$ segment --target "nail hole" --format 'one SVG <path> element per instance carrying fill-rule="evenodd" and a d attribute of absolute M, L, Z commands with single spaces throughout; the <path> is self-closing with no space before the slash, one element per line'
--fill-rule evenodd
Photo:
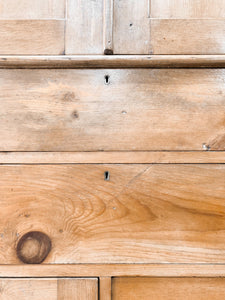
<path fill-rule="evenodd" d="M 110 175 L 109 171 L 105 171 L 107 172 L 104 172 L 104 180 L 109 181 L 110 179 Z"/>
<path fill-rule="evenodd" d="M 105 84 L 107 85 L 111 84 L 110 83 L 109 79 L 111 77 L 109 75 L 105 75 Z"/>
<path fill-rule="evenodd" d="M 133 25 L 133 23 L 130 23 L 129 26 L 132 27 Z"/>

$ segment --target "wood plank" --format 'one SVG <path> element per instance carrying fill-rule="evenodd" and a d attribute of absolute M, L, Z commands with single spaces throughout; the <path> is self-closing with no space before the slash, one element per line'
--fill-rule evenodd
<path fill-rule="evenodd" d="M 57 300 L 70 300 L 74 299 L 79 300 L 97 300 L 98 298 L 98 280 L 96 279 L 59 279 L 58 282 L 58 296 Z"/>
<path fill-rule="evenodd" d="M 37 69 L 62 69 L 91 68 L 97 69 L 106 68 L 124 68 L 128 69 L 133 68 L 209 68 L 225 68 L 225 55 L 116 55 L 112 56 L 100 55 L 76 55 L 70 56 L 66 55 L 62 56 L 23 56 L 0 56 L 0 69 L 6 69 L 10 68 L 17 69 L 30 69 L 28 68 Z"/>
<path fill-rule="evenodd" d="M 151 19 L 151 45 L 154 54 L 220 54 L 225 54 L 225 25 L 224 20 L 200 20 L 170 19 Z"/>
<path fill-rule="evenodd" d="M 32 277 L 36 278 L 43 277 L 48 277 L 52 278 L 57 277 L 102 277 L 121 277 L 134 276 L 167 277 L 201 277 L 205 278 L 212 277 L 225 277 L 225 264 L 55 264 L 49 265 L 45 264 L 37 265 L 0 265 L 0 277 Z"/>
<path fill-rule="evenodd" d="M 134 152 L 104 152 L 101 151 L 97 152 L 0 152 L 0 164 L 79 164 L 83 163 L 88 164 L 141 164 L 145 163 L 152 164 L 166 164 L 189 163 L 193 164 L 202 163 L 211 163 L 216 164 L 221 163 L 225 163 L 225 155 L 224 151 L 207 151 L 187 152 L 177 151 L 171 152 L 159 151 L 155 152 L 151 151 L 138 152 L 132 151 Z"/>
<path fill-rule="evenodd" d="M 151 18 L 162 18 L 169 19 L 173 18 L 190 19 L 197 18 L 197 19 L 201 18 L 214 19 L 225 18 L 225 0 L 203 0 L 199 1 L 193 0 L 148 0 L 151 1 Z"/>
<path fill-rule="evenodd" d="M 26 300 L 24 299 L 39 300 L 41 299 L 46 300 L 67 300 L 71 299 L 82 300 L 86 299 L 91 300 L 98 300 L 98 279 L 74 279 L 70 278 L 64 279 L 65 278 L 59 279 L 38 279 L 28 278 L 26 279 L 0 279 L 0 295 L 1 299 L 8 300 Z"/>
<path fill-rule="evenodd" d="M 103 54 L 103 0 L 68 0 L 67 5 L 67 12 L 66 35 L 66 47 L 65 54 Z"/>
<path fill-rule="evenodd" d="M 53 54 L 56 55 L 64 53 L 64 21 L 60 20 L 0 20 L 0 54 L 3 55 L 7 54 L 10 55 L 40 55 L 38 54 L 47 55 Z"/>
<path fill-rule="evenodd" d="M 177 151 L 196 150 L 225 150 L 224 135 L 225 92 L 224 69 L 191 70 L 115 70 L 0 70 L 1 83 L 0 100 L 2 104 L 0 112 L 0 134 L 1 138 L 0 151 L 132 151 L 143 151 L 150 150 L 154 151 L 169 150 Z M 109 84 L 105 84 L 105 75 L 109 75 Z"/>
<path fill-rule="evenodd" d="M 205 263 L 225 263 L 224 222 L 225 165 L 207 165 L 75 165 L 23 166 L 0 166 L 0 193 L 1 197 L 0 208 L 0 264 L 19 264 L 15 249 L 19 239 L 28 232 L 37 231 L 45 233 L 51 240 L 52 248 L 44 263 L 48 264 L 55 263 Z M 105 171 L 109 174 L 109 180 L 105 180 Z"/>
<path fill-rule="evenodd" d="M 111 277 L 100 277 L 99 280 L 100 281 L 99 284 L 99 300 L 111 300 Z"/>
<path fill-rule="evenodd" d="M 15 20 L 22 19 L 60 19 L 65 18 L 65 0 L 10 0 L 4 1 L 6 0 L 0 0 L 0 19 L 17 19 Z"/>
<path fill-rule="evenodd" d="M 129 300 L 141 299 L 146 300 L 150 299 L 155 300 L 165 300 L 163 299 L 172 300 L 187 300 L 191 299 L 196 300 L 201 300 L 208 299 L 219 300 L 224 299 L 225 295 L 225 278 L 166 278 L 114 278 L 112 282 L 113 282 L 113 293 L 112 300 L 124 300 L 131 299 Z"/>
<path fill-rule="evenodd" d="M 118 0 L 114 0 L 114 28 L 113 32 L 114 46 L 114 54 L 147 54 L 151 53 L 150 36 L 150 22 L 148 8 L 148 1 L 150 0 L 134 1 L 126 0 L 122 1 Z"/>

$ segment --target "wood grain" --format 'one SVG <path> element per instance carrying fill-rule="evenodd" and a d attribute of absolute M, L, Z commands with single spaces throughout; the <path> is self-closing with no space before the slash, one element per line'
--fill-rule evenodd
<path fill-rule="evenodd" d="M 129 300 L 141 299 L 146 300 L 150 299 L 155 300 L 165 300 L 163 299 L 172 300 L 201 300 L 208 299 L 219 300 L 224 299 L 225 295 L 225 285 L 224 287 L 225 279 L 223 278 L 157 278 L 114 278 L 112 282 L 113 282 L 112 293 L 112 300 L 124 300 L 131 299 Z"/>
<path fill-rule="evenodd" d="M 138 151 L 124 152 L 125 151 L 109 152 L 104 152 L 100 151 L 98 152 L 0 152 L 0 164 L 79 164 L 83 163 L 88 164 L 136 164 L 148 163 L 152 164 L 159 163 L 166 164 L 189 163 L 193 164 L 198 163 L 225 163 L 225 155 L 224 151 L 199 151 L 193 152 L 171 151 L 168 152 L 164 151 L 146 151 L 142 152 Z"/>
<path fill-rule="evenodd" d="M 210 18 L 214 19 L 225 18 L 225 0 L 202 0 L 198 1 L 194 0 L 151 0 L 151 17 L 154 18 L 174 19 L 172 18 L 191 19 L 196 18 L 198 19 L 203 18 L 210 19 Z"/>
<path fill-rule="evenodd" d="M 97 279 L 34 279 L 31 278 L 27 279 L 0 279 L 0 295 L 1 299 L 8 300 L 28 300 L 26 299 L 35 300 L 69 300 L 71 299 L 82 300 L 86 299 L 91 300 L 97 300 Z"/>
<path fill-rule="evenodd" d="M 52 249 L 44 263 L 193 263 L 224 263 L 225 251 L 224 236 L 225 220 L 224 222 L 225 169 L 224 165 L 202 165 L 101 165 L 15 166 L 0 166 L 0 193 L 1 197 L 0 210 L 0 231 L 1 235 L 0 244 L 0 264 L 20 264 L 15 252 L 15 245 L 20 237 L 31 230 L 45 232 L 52 241 Z M 110 180 L 106 181 L 104 175 L 106 171 L 110 173 Z"/>
<path fill-rule="evenodd" d="M 224 136 L 225 132 L 224 120 L 225 106 L 225 95 L 224 69 L 186 70 L 116 70 L 108 69 L 104 70 L 0 70 L 1 83 L 0 100 L 2 104 L 0 112 L 0 134 L 1 138 L 0 151 L 130 151 L 191 150 L 225 150 Z M 105 84 L 105 75 L 109 75 L 109 84 Z"/>
<path fill-rule="evenodd" d="M 103 54 L 103 0 L 94 0 L 96 1 L 88 0 L 68 0 L 67 5 L 67 12 L 66 35 L 66 47 L 65 54 Z"/>
<path fill-rule="evenodd" d="M 114 10 L 114 0 L 104 0 L 104 23 L 103 34 L 104 40 L 103 38 L 104 48 L 104 54 L 107 55 L 112 55 L 113 53 L 113 28 Z"/>
<path fill-rule="evenodd" d="M 145 276 L 156 277 L 200 277 L 204 278 L 215 277 L 225 277 L 225 268 L 224 264 L 153 264 L 92 264 L 58 264 L 24 265 L 0 265 L 0 276 L 3 277 L 35 277 L 33 278 L 46 277 L 53 278 L 57 276 L 60 277 L 111 277 L 125 277 L 130 276 L 141 277 Z"/>
<path fill-rule="evenodd" d="M 10 0 L 4 1 L 6 0 L 0 0 L 0 19 L 12 19 L 16 20 L 21 19 L 58 19 L 65 18 L 65 0 Z"/>
<path fill-rule="evenodd" d="M 150 20 L 148 14 L 148 0 L 136 1 L 132 1 L 126 0 L 122 1 L 118 0 L 114 0 L 114 24 L 113 36 L 114 54 L 147 54 L 151 53 L 150 36 Z"/>
<path fill-rule="evenodd" d="M 225 25 L 223 20 L 188 20 L 182 19 L 178 20 L 174 19 L 151 19 L 151 44 L 152 50 L 154 54 L 225 54 L 225 33 Z"/>
<path fill-rule="evenodd" d="M 0 20 L 0 54 L 2 55 L 6 54 L 11 55 L 56 55 L 64 53 L 64 20 Z"/>

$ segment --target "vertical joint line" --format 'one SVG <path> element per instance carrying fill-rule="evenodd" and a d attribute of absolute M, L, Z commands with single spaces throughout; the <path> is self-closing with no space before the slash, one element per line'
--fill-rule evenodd
<path fill-rule="evenodd" d="M 103 30 L 104 38 L 103 36 L 104 44 L 104 54 L 113 54 L 113 17 L 114 5 L 114 1 L 112 0 L 104 0 L 104 26 Z"/>
<path fill-rule="evenodd" d="M 148 0 L 148 18 L 151 18 L 151 0 Z"/>

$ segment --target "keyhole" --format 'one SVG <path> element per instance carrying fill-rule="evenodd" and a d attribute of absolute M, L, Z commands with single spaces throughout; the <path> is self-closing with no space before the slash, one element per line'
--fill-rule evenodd
<path fill-rule="evenodd" d="M 106 171 L 104 174 L 104 180 L 109 181 L 110 179 L 110 175 L 109 171 Z"/>
<path fill-rule="evenodd" d="M 110 84 L 110 80 L 109 82 L 110 76 L 109 75 L 105 75 L 105 84 L 108 85 Z"/>

